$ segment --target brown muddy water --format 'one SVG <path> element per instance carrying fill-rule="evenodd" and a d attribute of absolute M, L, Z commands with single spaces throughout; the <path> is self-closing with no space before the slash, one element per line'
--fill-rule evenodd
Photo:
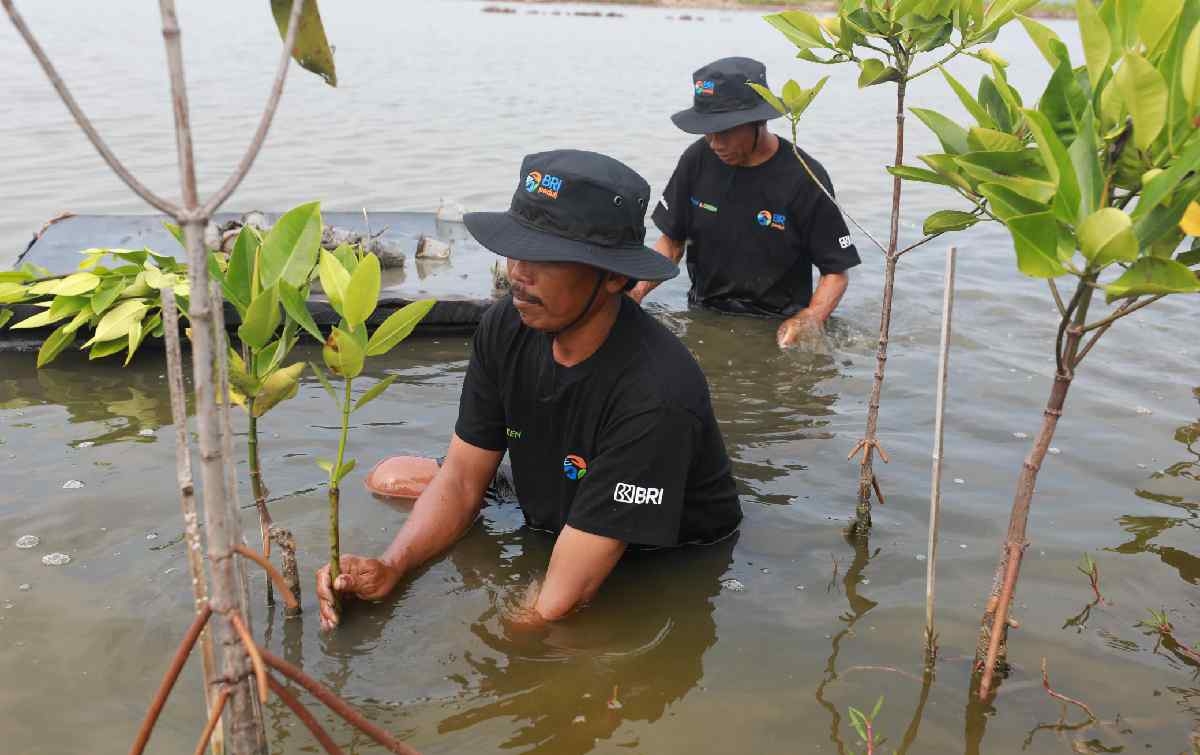
<path fill-rule="evenodd" d="M 381 604 L 357 607 L 337 633 L 323 636 L 311 611 L 295 622 L 257 607 L 253 632 L 426 753 L 843 753 L 862 750 L 845 712 L 886 698 L 877 725 L 890 753 L 1183 752 L 1200 713 L 1196 673 L 1137 626 L 1151 608 L 1167 608 L 1183 641 L 1200 642 L 1200 398 L 1194 300 L 1168 301 L 1115 327 L 1078 377 L 1035 500 L 1012 647 L 1014 672 L 991 707 L 968 701 L 969 660 L 1018 471 L 1050 384 L 1051 303 L 1040 285 L 1017 277 L 1007 237 L 988 227 L 958 237 L 960 274 L 947 420 L 944 517 L 938 605 L 941 659 L 928 685 L 921 678 L 925 531 L 943 245 L 904 258 L 880 436 L 893 461 L 880 471 L 888 505 L 877 509 L 870 548 L 856 551 L 840 535 L 853 508 L 856 468 L 844 458 L 864 425 L 882 263 L 868 247 L 836 322 L 833 358 L 777 352 L 771 323 L 688 312 L 681 279 L 657 291 L 648 306 L 685 340 L 707 372 L 742 492 L 747 521 L 729 546 L 627 559 L 591 606 L 539 639 L 506 637 L 497 615 L 546 565 L 551 541 L 524 530 L 515 507 L 491 507 L 465 539 Z M 788 75 L 809 83 L 825 72 L 794 60 L 789 46 L 753 14 L 703 11 L 704 22 L 668 20 L 671 11 L 628 7 L 619 19 L 483 14 L 478 3 L 324 4 L 343 84 L 337 91 L 295 74 L 265 151 L 230 209 L 283 208 L 318 197 L 332 209 L 433 209 L 443 200 L 473 208 L 504 207 L 522 153 L 560 145 L 600 149 L 624 159 L 661 187 L 688 139 L 672 129 L 667 113 L 688 103 L 690 70 L 711 58 L 742 53 L 764 58 L 777 85 Z M 70 357 L 37 372 L 31 354 L 0 354 L 0 751 L 11 753 L 123 752 L 188 620 L 190 602 L 173 481 L 173 438 L 162 366 L 150 351 L 129 368 Z M 71 1 L 23 8 L 116 151 L 161 190 L 176 181 L 160 41 L 152 3 Z M 9 263 L 41 221 L 59 211 L 126 212 L 142 210 L 92 153 L 6 23 L 0 30 L 0 263 Z M 278 45 L 265 10 L 226 0 L 181 9 L 204 186 L 214 187 L 248 140 Z M 350 445 L 362 468 L 386 454 L 444 452 L 468 352 L 465 337 L 415 340 L 375 366 L 362 388 L 390 373 L 401 379 L 357 418 Z M 890 90 L 856 90 L 853 71 L 838 69 L 807 117 L 802 143 L 828 167 L 848 209 L 881 235 L 885 229 Z M 314 457 L 330 455 L 337 441 L 336 412 L 312 382 L 264 421 L 263 458 L 275 517 L 296 531 L 307 576 L 325 555 L 325 493 Z M 343 547 L 366 554 L 383 549 L 407 514 L 363 492 L 357 473 L 343 491 Z M 153 752 L 190 751 L 202 722 L 197 669 L 189 667 L 152 741 Z M 1026 37 L 1014 30 L 996 42 L 1029 102 L 1048 72 Z M 1057 690 L 1088 702 L 1102 722 L 1079 731 L 1053 731 L 1061 709 L 1039 686 L 1043 655 Z M 315 752 L 316 745 L 290 714 L 271 701 L 267 718 L 275 752 Z M 934 188 L 911 188 L 905 233 L 913 238 L 925 213 L 952 203 Z M 1086 552 L 1098 562 L 1107 604 L 1080 616 L 1092 593 L 1075 565 Z M 911 104 L 961 112 L 932 78 L 915 87 Z M 376 752 L 365 739 L 324 715 L 347 752 Z M 918 123 L 909 137 L 915 155 L 934 146 Z M 42 566 L 49 552 L 70 554 L 68 566 Z M 27 533 L 41 538 L 32 550 L 14 546 Z M 1070 25 L 1054 23 L 1059 32 L 1079 49 Z M 957 72 L 973 81 L 981 71 L 963 63 Z"/>

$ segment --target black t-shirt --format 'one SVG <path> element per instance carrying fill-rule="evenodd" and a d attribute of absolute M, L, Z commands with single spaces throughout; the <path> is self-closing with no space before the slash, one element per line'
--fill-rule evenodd
<path fill-rule="evenodd" d="M 751 168 L 725 165 L 700 138 L 684 152 L 651 218 L 664 235 L 678 241 L 689 241 L 685 259 L 691 282 L 690 303 L 735 313 L 787 318 L 808 305 L 813 290 L 812 269 L 815 265 L 822 274 L 842 272 L 861 263 L 839 209 L 820 191 L 793 153 L 791 143 L 780 137 L 778 151 L 767 162 Z M 801 150 L 805 160 L 832 195 L 832 185 L 822 165 Z"/>
<path fill-rule="evenodd" d="M 576 529 L 638 545 L 665 546 L 717 540 L 735 530 L 742 516 L 726 450 L 712 410 L 707 383 L 696 361 L 675 336 L 623 295 L 619 315 L 607 339 L 591 357 L 570 368 L 558 365 L 552 355 L 552 337 L 524 326 L 509 297 L 498 302 L 484 314 L 474 338 L 473 351 L 463 386 L 456 435 L 479 449 L 508 450 L 518 499 L 529 526 L 558 533 L 567 524 Z"/>

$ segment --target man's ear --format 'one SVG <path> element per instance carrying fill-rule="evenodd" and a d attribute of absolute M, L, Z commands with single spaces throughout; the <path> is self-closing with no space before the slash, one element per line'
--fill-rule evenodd
<path fill-rule="evenodd" d="M 616 294 L 626 290 L 627 283 L 631 280 L 626 276 L 619 275 L 612 273 L 607 273 L 604 285 L 605 291 L 611 294 Z"/>

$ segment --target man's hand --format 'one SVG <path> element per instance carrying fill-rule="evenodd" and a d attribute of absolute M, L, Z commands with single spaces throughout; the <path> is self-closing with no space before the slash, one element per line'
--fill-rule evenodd
<path fill-rule="evenodd" d="M 777 343 L 780 348 L 799 347 L 807 351 L 828 352 L 828 346 L 826 342 L 823 319 L 809 309 L 805 309 L 783 322 L 777 330 Z"/>
<path fill-rule="evenodd" d="M 342 597 L 353 597 L 365 600 L 380 600 L 390 593 L 402 576 L 401 570 L 379 559 L 343 554 L 340 558 L 340 573 L 334 585 L 330 584 L 328 563 L 318 570 L 316 590 L 319 603 L 319 612 L 322 629 L 328 630 L 337 626 L 339 618 L 333 607 L 334 590 Z"/>

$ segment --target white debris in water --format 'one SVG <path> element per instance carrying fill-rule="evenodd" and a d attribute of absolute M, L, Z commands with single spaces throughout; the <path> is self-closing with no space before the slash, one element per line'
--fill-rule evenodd
<path fill-rule="evenodd" d="M 18 590 L 23 592 L 27 592 L 31 590 L 31 585 L 28 583 L 23 583 L 18 586 Z"/>
<path fill-rule="evenodd" d="M 762 567 L 761 572 L 765 574 L 769 574 L 770 572 L 771 571 L 767 568 L 763 568 Z"/>
<path fill-rule="evenodd" d="M 967 544 L 963 543 L 965 544 L 960 544 L 960 549 L 967 549 Z"/>
<path fill-rule="evenodd" d="M 1154 412 L 1150 409 L 1139 405 L 1136 409 L 1136 413 L 1140 415 L 1150 415 Z"/>
<path fill-rule="evenodd" d="M 623 705 L 615 696 L 607 702 L 608 709 L 613 710 L 619 710 L 623 708 Z"/>
<path fill-rule="evenodd" d="M 69 564 L 71 560 L 71 556 L 64 553 L 56 552 L 45 555 L 41 559 L 43 564 L 49 566 L 59 566 Z"/>
<path fill-rule="evenodd" d="M 572 723 L 577 724 L 586 722 L 586 717 L 583 715 L 576 715 L 572 721 Z"/>
<path fill-rule="evenodd" d="M 144 437 L 155 437 L 155 432 L 153 429 L 145 428 L 139 431 L 138 435 Z"/>
<path fill-rule="evenodd" d="M 40 539 L 37 535 L 24 535 L 17 539 L 15 544 L 18 549 L 30 549 L 35 547 L 40 543 Z"/>
<path fill-rule="evenodd" d="M 1049 447 L 1047 452 L 1053 455 L 1059 455 L 1062 451 L 1057 447 Z"/>
<path fill-rule="evenodd" d="M 178 570 L 177 567 L 172 567 L 167 569 L 162 573 L 165 575 L 169 575 Z"/>
<path fill-rule="evenodd" d="M 1027 433 L 1018 431 L 1012 433 L 1013 437 L 1017 439 L 1025 439 L 1029 437 Z"/>
<path fill-rule="evenodd" d="M 1138 463 L 1137 466 L 1140 469 L 1146 469 L 1147 465 L 1143 463 Z"/>
<path fill-rule="evenodd" d="M 82 441 L 76 445 L 76 448 L 81 449 L 91 448 L 95 445 L 95 441 Z"/>
<path fill-rule="evenodd" d="M 870 584 L 870 580 L 868 579 L 863 579 L 859 582 L 863 585 L 868 585 Z"/>
<path fill-rule="evenodd" d="M 961 478 L 954 478 L 953 482 L 960 485 L 965 484 L 965 479 Z"/>
<path fill-rule="evenodd" d="M 62 488 L 68 490 L 79 489 L 84 487 L 86 485 L 82 482 L 77 480 L 69 480 L 63 484 Z"/>
<path fill-rule="evenodd" d="M 5 602 L 2 607 L 6 610 L 14 608 L 16 606 L 11 602 Z"/>
<path fill-rule="evenodd" d="M 805 585 L 798 585 L 794 588 L 797 590 L 802 591 L 806 589 Z"/>
<path fill-rule="evenodd" d="M 725 589 L 732 591 L 742 591 L 746 588 L 739 580 L 730 578 L 722 581 L 721 586 Z"/>
<path fill-rule="evenodd" d="M 925 554 L 916 554 L 915 556 L 916 560 L 924 562 L 927 558 Z"/>
<path fill-rule="evenodd" d="M 157 532 L 153 532 L 146 535 L 145 538 L 147 540 L 156 540 L 159 536 Z"/>

